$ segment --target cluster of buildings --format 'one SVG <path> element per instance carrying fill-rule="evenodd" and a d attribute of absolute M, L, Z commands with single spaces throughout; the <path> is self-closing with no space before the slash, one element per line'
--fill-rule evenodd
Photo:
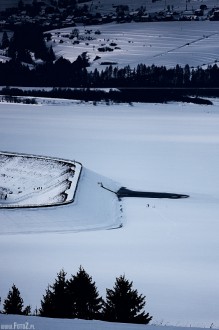
<path fill-rule="evenodd" d="M 16 7 L 6 9 L 0 12 L 0 28 L 4 28 L 13 29 L 14 26 L 27 22 L 38 23 L 46 29 L 62 28 L 72 26 L 76 24 L 93 25 L 114 22 L 122 23 L 129 22 L 169 21 L 192 20 L 219 20 L 219 8 L 208 8 L 206 4 L 201 4 L 199 9 L 192 10 L 174 11 L 173 6 L 166 6 L 166 9 L 158 12 L 151 13 L 147 13 L 146 8 L 142 7 L 134 11 L 130 11 L 128 5 L 116 5 L 112 6 L 112 12 L 107 14 L 99 12 L 94 13 L 91 9 L 92 5 L 92 1 L 88 2 L 80 1 L 72 1 L 71 6 L 69 1 L 63 2 L 61 7 L 57 6 L 60 0 L 33 0 L 27 3 L 22 0 L 18 0 Z M 151 0 L 155 2 L 159 0 Z"/>

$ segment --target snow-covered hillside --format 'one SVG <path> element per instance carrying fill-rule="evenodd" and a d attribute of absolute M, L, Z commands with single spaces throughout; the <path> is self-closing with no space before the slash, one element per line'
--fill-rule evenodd
<path fill-rule="evenodd" d="M 154 317 L 153 322 L 158 323 L 191 326 L 219 327 L 218 301 L 219 289 L 218 223 L 219 205 L 219 171 L 219 101 L 213 100 L 214 106 L 202 106 L 176 103 L 158 104 L 110 105 L 82 103 L 71 101 L 58 101 L 54 104 L 30 105 L 0 104 L 0 130 L 1 150 L 79 160 L 84 165 L 85 169 L 74 204 L 57 208 L 34 210 L 0 210 L 0 279 L 0 295 L 3 300 L 14 282 L 18 287 L 26 305 L 30 303 L 33 309 L 38 306 L 48 284 L 53 282 L 57 272 L 63 267 L 69 275 L 75 273 L 80 265 L 93 277 L 101 295 L 105 298 L 105 289 L 113 286 L 116 277 L 125 273 L 139 292 L 145 294 L 147 302 L 146 310 Z M 121 200 L 121 206 L 114 194 L 101 188 L 100 182 L 107 184 L 113 189 L 122 186 L 137 190 L 189 194 L 190 198 L 177 200 L 133 198 Z M 123 227 L 115 230 L 105 230 L 118 226 L 122 223 Z"/>
<path fill-rule="evenodd" d="M 96 68 L 100 70 L 104 69 L 107 65 L 111 64 L 115 66 L 122 67 L 129 65 L 133 68 L 142 63 L 149 65 L 154 64 L 160 66 L 172 67 L 177 65 L 184 66 L 187 64 L 194 67 L 217 63 L 219 60 L 219 51 L 218 47 L 219 33 L 218 22 L 202 21 L 182 22 L 162 22 L 140 23 L 129 23 L 119 24 L 113 23 L 109 24 L 84 27 L 78 25 L 79 34 L 78 38 L 71 39 L 71 35 L 73 28 L 68 28 L 51 31 L 52 35 L 52 45 L 57 57 L 62 56 L 72 61 L 76 60 L 77 56 L 86 51 L 90 61 L 92 71 Z M 100 51 L 105 48 L 109 51 Z"/>

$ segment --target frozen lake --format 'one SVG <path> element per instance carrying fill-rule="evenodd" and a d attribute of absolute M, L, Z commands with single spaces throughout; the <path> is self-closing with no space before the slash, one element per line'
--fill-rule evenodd
<path fill-rule="evenodd" d="M 105 296 L 105 289 L 112 287 L 115 277 L 125 273 L 139 291 L 147 296 L 146 310 L 155 317 L 153 321 L 188 326 L 219 326 L 218 310 L 219 280 L 219 248 L 218 237 L 219 191 L 218 187 L 219 177 L 219 101 L 213 100 L 214 106 L 203 106 L 175 103 L 165 104 L 103 105 L 66 101 L 34 106 L 26 105 L 0 104 L 0 129 L 1 149 L 13 152 L 30 153 L 79 160 L 85 168 L 75 205 L 49 210 L 0 210 L 0 252 L 1 273 L 0 292 L 3 300 L 14 282 L 20 290 L 25 303 L 33 307 L 40 306 L 40 301 L 48 284 L 53 282 L 57 272 L 63 267 L 69 275 L 75 273 L 80 265 L 93 277 L 101 295 Z M 166 192 L 188 194 L 189 198 L 173 200 L 167 199 L 124 198 L 120 207 L 113 193 L 102 191 L 99 181 L 112 188 L 123 186 L 135 190 Z M 112 230 L 105 230 L 117 226 L 120 221 L 123 228 Z"/>

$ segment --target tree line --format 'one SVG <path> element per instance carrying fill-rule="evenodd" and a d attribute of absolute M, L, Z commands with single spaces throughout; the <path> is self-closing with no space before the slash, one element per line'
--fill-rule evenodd
<path fill-rule="evenodd" d="M 140 64 L 132 70 L 129 65 L 122 68 L 114 67 L 111 65 L 100 71 L 96 69 L 94 71 L 86 70 L 89 65 L 89 60 L 86 53 L 83 53 L 72 63 L 68 60 L 61 57 L 55 61 L 48 61 L 31 67 L 21 63 L 18 57 L 18 55 L 11 60 L 4 63 L 0 63 L 0 85 L 11 86 L 16 86 L 71 87 L 98 88 L 102 87 L 111 88 L 201 88 L 219 88 L 219 68 L 217 64 L 211 65 L 204 69 L 200 67 L 191 69 L 188 65 L 181 67 L 177 64 L 175 68 L 167 68 L 164 66 L 159 67 L 154 65 L 148 67 L 144 64 Z"/>
<path fill-rule="evenodd" d="M 78 271 L 75 275 L 71 275 L 69 279 L 66 278 L 67 273 L 62 269 L 57 275 L 53 284 L 49 284 L 41 301 L 41 306 L 34 314 L 44 317 L 61 318 L 71 318 L 105 320 L 103 321 L 130 323 L 147 324 L 152 320 L 152 316 L 145 312 L 144 308 L 146 304 L 146 297 L 133 288 L 133 282 L 126 279 L 125 274 L 116 278 L 113 289 L 106 289 L 106 299 L 104 300 L 99 294 L 95 283 L 90 275 L 80 266 Z M 17 287 L 14 284 L 9 292 L 7 298 L 4 300 L 2 313 L 10 314 L 31 315 L 31 306 L 24 307 L 24 302 Z"/>
<path fill-rule="evenodd" d="M 163 103 L 171 101 L 194 103 L 197 104 L 212 105 L 213 102 L 200 96 L 210 96 L 219 95 L 219 90 L 217 89 L 204 90 L 194 89 L 181 89 L 139 88 L 138 89 L 134 88 L 107 89 L 73 88 L 53 88 L 47 91 L 43 88 L 39 90 L 33 89 L 24 90 L 21 88 L 9 87 L 5 87 L 1 89 L 2 100 L 9 102 L 14 102 L 30 104 L 37 104 L 37 97 L 41 97 L 79 100 L 83 102 L 93 101 L 93 105 L 98 105 L 98 102 L 108 105 L 120 103 L 128 103 L 131 105 L 135 102 L 150 102 Z"/>

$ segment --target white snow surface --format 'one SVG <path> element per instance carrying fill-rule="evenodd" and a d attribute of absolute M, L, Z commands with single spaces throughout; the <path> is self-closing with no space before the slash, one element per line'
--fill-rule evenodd
<path fill-rule="evenodd" d="M 145 325 L 130 324 L 98 321 L 96 320 L 66 319 L 56 319 L 37 317 L 31 316 L 7 315 L 0 314 L 0 323 L 1 329 L 18 329 L 41 330 L 58 330 L 62 329 L 69 330 L 127 330 L 141 330 L 145 329 L 150 330 L 163 330 L 164 328 L 163 326 Z M 165 326 L 165 330 L 178 330 L 180 328 L 166 325 Z M 187 328 L 180 327 L 181 330 L 187 330 Z M 194 330 L 198 330 L 203 328 L 191 328 Z"/>
<path fill-rule="evenodd" d="M 72 101 L 58 101 L 40 105 L 0 104 L 0 132 L 1 150 L 76 160 L 82 163 L 84 167 L 75 203 L 67 206 L 46 209 L 12 210 L 0 210 L 0 295 L 3 302 L 13 283 L 18 287 L 24 300 L 25 305 L 30 304 L 34 310 L 36 306 L 40 307 L 40 302 L 49 282 L 53 283 L 57 273 L 64 268 L 69 277 L 82 265 L 95 281 L 101 295 L 105 298 L 105 288 L 112 288 L 116 277 L 123 274 L 133 282 L 133 286 L 146 296 L 147 303 L 146 311 L 154 316 L 153 323 L 186 326 L 210 327 L 213 322 L 213 327 L 219 327 L 219 276 L 219 242 L 218 238 L 219 218 L 219 101 L 215 98 L 213 107 L 179 103 L 159 104 L 111 105 L 84 103 Z M 123 186 L 136 190 L 180 193 L 191 195 L 188 199 L 171 200 L 165 199 L 126 198 L 120 203 L 114 194 L 101 188 L 99 181 L 113 190 Z M 105 230 L 117 227 L 122 224 L 122 228 L 111 230 Z M 94 329 L 88 327 L 76 329 Z"/>

